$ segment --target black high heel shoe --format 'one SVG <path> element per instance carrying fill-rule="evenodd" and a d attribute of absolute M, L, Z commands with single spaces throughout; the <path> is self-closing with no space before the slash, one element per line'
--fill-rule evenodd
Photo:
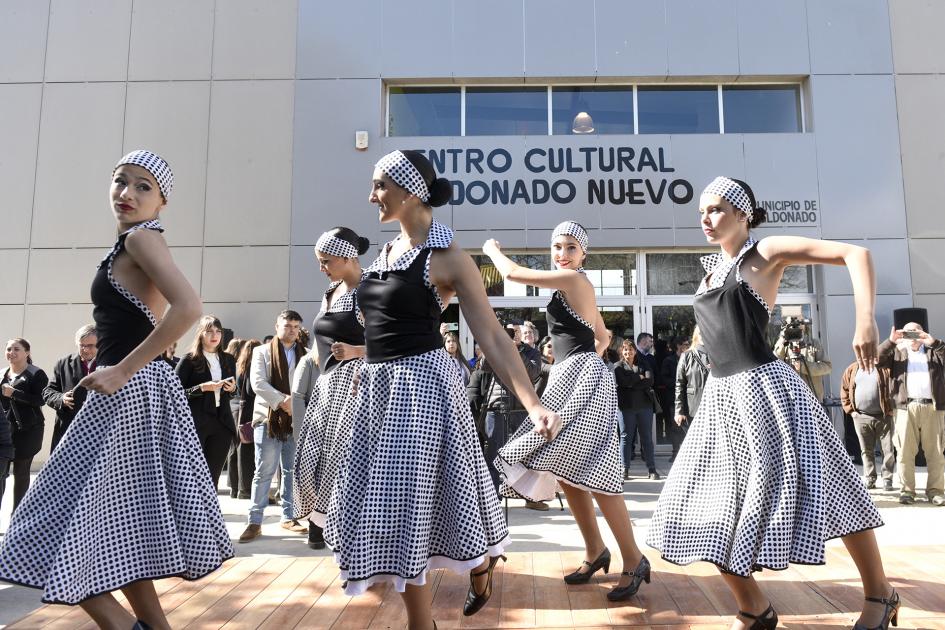
<path fill-rule="evenodd" d="M 480 610 L 487 602 L 490 598 L 492 593 L 492 581 L 494 568 L 500 558 L 504 561 L 508 561 L 504 555 L 490 557 L 488 568 L 482 571 L 470 573 L 470 587 L 468 591 L 463 611 L 464 616 L 471 616 Z M 476 591 L 474 578 L 488 573 L 487 583 L 482 593 L 477 593 Z"/>
<path fill-rule="evenodd" d="M 620 601 L 631 598 L 636 593 L 643 582 L 650 583 L 651 579 L 651 568 L 650 564 L 645 556 L 643 556 L 637 566 L 633 571 L 623 571 L 621 575 L 631 576 L 631 582 L 625 587 L 616 587 L 607 593 L 607 597 L 609 601 Z"/>
<path fill-rule="evenodd" d="M 605 575 L 610 569 L 611 555 L 606 546 L 602 553 L 592 562 L 583 561 L 582 567 L 587 566 L 590 568 L 585 572 L 581 572 L 580 569 L 564 576 L 564 581 L 569 584 L 584 584 L 589 582 L 593 574 L 598 570 L 603 568 Z"/>
<path fill-rule="evenodd" d="M 884 604 L 885 607 L 883 619 L 880 625 L 871 628 L 859 623 L 854 624 L 854 630 L 887 630 L 890 624 L 894 626 L 898 626 L 898 614 L 901 603 L 900 596 L 894 587 L 892 594 L 887 598 L 864 597 L 866 601 Z"/>
<path fill-rule="evenodd" d="M 778 615 L 770 604 L 765 611 L 758 615 L 739 610 L 737 615 L 753 621 L 748 630 L 776 630 L 778 623 Z"/>

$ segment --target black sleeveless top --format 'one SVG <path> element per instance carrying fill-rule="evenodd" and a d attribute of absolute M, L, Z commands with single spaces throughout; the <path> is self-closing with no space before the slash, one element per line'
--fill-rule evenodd
<path fill-rule="evenodd" d="M 113 366 L 117 364 L 129 354 L 151 333 L 157 322 L 147 306 L 118 283 L 112 275 L 112 266 L 114 261 L 124 250 L 125 240 L 130 233 L 138 229 L 164 230 L 156 219 L 135 226 L 120 235 L 112 249 L 100 264 L 92 283 L 90 292 L 93 305 L 93 317 L 98 338 L 98 348 L 96 363 L 101 366 Z"/>
<path fill-rule="evenodd" d="M 313 334 L 318 353 L 321 373 L 325 374 L 332 371 L 335 367 L 353 359 L 342 361 L 335 358 L 331 351 L 331 345 L 336 342 L 341 342 L 356 346 L 364 345 L 364 328 L 357 316 L 356 291 L 351 291 L 343 295 L 339 295 L 328 309 L 321 310 L 316 316 L 313 327 Z M 340 286 L 341 282 L 334 282 L 326 290 L 323 304 L 327 304 L 332 293 Z"/>
<path fill-rule="evenodd" d="M 755 250 L 757 243 L 749 240 L 737 257 L 727 264 L 719 264 L 720 256 L 706 257 L 703 263 L 712 275 L 711 284 L 694 297 L 694 311 L 704 347 L 711 361 L 710 370 L 714 377 L 727 377 L 759 366 L 777 359 L 765 339 L 765 332 L 769 317 L 767 306 L 762 298 L 741 277 L 739 268 L 745 257 Z"/>
<path fill-rule="evenodd" d="M 392 242 L 385 245 L 379 256 L 364 273 L 357 291 L 357 299 L 364 321 L 364 339 L 367 363 L 378 363 L 421 354 L 443 347 L 443 341 L 438 329 L 443 306 L 435 289 L 428 281 L 428 265 L 432 249 L 447 248 L 452 240 L 452 231 L 433 220 L 426 242 L 402 254 L 388 269 L 387 258 Z"/>
<path fill-rule="evenodd" d="M 556 363 L 574 354 L 584 352 L 596 352 L 594 332 L 592 328 L 571 309 L 559 291 L 555 291 L 546 309 L 546 319 L 549 334 L 552 338 L 552 346 Z"/>

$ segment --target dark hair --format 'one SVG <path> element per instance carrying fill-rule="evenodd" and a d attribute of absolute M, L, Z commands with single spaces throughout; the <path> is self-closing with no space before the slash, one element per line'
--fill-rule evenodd
<path fill-rule="evenodd" d="M 444 205 L 449 202 L 452 194 L 452 186 L 449 180 L 437 177 L 436 171 L 426 156 L 419 151 L 405 150 L 403 154 L 419 172 L 423 178 L 429 191 L 430 195 L 427 205 L 434 207 L 438 207 Z"/>
<path fill-rule="evenodd" d="M 302 317 L 296 310 L 286 309 L 277 316 L 277 320 L 281 318 L 287 321 L 295 321 L 302 322 Z"/>
<path fill-rule="evenodd" d="M 642 332 L 637 335 L 636 341 L 638 345 L 643 339 L 648 338 L 653 338 L 653 335 L 649 333 L 645 332 Z"/>
<path fill-rule="evenodd" d="M 752 217 L 748 227 L 753 228 L 757 227 L 766 221 L 766 210 L 758 205 L 752 189 L 747 183 L 741 180 L 733 178 L 729 178 L 743 188 L 747 194 L 752 207 Z"/>
<path fill-rule="evenodd" d="M 222 334 L 223 326 L 219 319 L 215 315 L 209 314 L 201 317 L 196 326 L 194 338 L 190 347 L 183 359 L 192 362 L 195 372 L 203 372 L 207 367 L 202 340 L 202 334 L 214 328 L 219 329 Z M 219 353 L 224 352 L 222 336 L 221 341 L 213 352 Z"/>
<path fill-rule="evenodd" d="M 349 228 L 340 226 L 329 229 L 327 233 L 347 242 L 356 248 L 359 255 L 365 254 L 370 247 L 370 241 L 367 237 L 362 237 Z"/>
<path fill-rule="evenodd" d="M 257 339 L 253 338 L 246 340 L 242 347 L 236 361 L 236 375 L 239 376 L 249 372 L 251 365 L 253 349 L 263 344 Z"/>
<path fill-rule="evenodd" d="M 11 338 L 10 342 L 16 343 L 22 347 L 28 353 L 27 360 L 27 364 L 32 364 L 31 352 L 31 348 L 30 343 L 26 339 L 22 338 Z"/>

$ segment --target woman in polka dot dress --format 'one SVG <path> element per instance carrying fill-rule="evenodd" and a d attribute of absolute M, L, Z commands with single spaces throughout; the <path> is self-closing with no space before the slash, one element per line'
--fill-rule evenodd
<path fill-rule="evenodd" d="M 861 575 L 867 599 L 856 628 L 884 628 L 897 617 L 899 598 L 885 576 L 873 529 L 883 524 L 821 405 L 792 368 L 774 357 L 764 334 L 785 267 L 816 263 L 847 266 L 852 279 L 857 313 L 853 347 L 861 369 L 873 369 L 878 335 L 874 318 L 874 274 L 869 251 L 849 244 L 777 235 L 755 242 L 748 232 L 766 218 L 747 183 L 719 176 L 706 188 L 700 199 L 700 219 L 707 241 L 721 247 L 721 252 L 702 259 L 708 275 L 695 296 L 694 310 L 705 348 L 711 359 L 711 373 L 699 408 L 667 480 L 651 523 L 647 540 L 667 560 L 681 565 L 704 560 L 718 565 L 740 608 L 732 628 L 776 628 L 778 617 L 751 574 L 760 568 L 785 569 L 789 563 L 824 564 L 824 541 L 841 536 Z"/>
<path fill-rule="evenodd" d="M 645 581 L 650 582 L 650 565 L 637 546 L 623 498 L 623 472 L 617 438 L 617 400 L 614 376 L 600 356 L 610 342 L 609 335 L 597 307 L 594 288 L 582 270 L 589 243 L 586 231 L 577 222 L 565 221 L 554 228 L 550 252 L 555 270 L 535 270 L 519 266 L 502 253 L 498 241 L 488 240 L 482 248 L 506 280 L 555 290 L 546 312 L 555 358 L 542 399 L 543 404 L 557 411 L 562 419 L 562 429 L 554 440 L 545 444 L 525 427 L 519 428 L 500 452 L 494 463 L 504 478 L 502 493 L 538 502 L 552 498 L 559 480 L 584 540 L 586 557 L 581 567 L 564 577 L 567 583 L 587 583 L 598 569 L 609 572 L 611 553 L 605 546 L 597 524 L 594 502 L 598 505 L 619 545 L 623 569 L 617 585 L 607 594 L 611 601 L 630 599 Z"/>
<path fill-rule="evenodd" d="M 447 203 L 452 188 L 447 180 L 438 177 L 428 159 L 418 152 L 393 151 L 377 162 L 369 201 L 377 205 L 381 223 L 399 222 L 401 230 L 366 271 L 356 293 L 365 324 L 366 358 L 358 376 L 357 395 L 352 408 L 352 432 L 347 461 L 341 465 L 325 528 L 325 540 L 333 549 L 349 594 L 361 594 L 374 582 L 390 581 L 403 598 L 411 630 L 433 629 L 428 571 L 442 567 L 471 574 L 464 613 L 471 616 L 485 604 L 492 592 L 492 570 L 509 541 L 507 528 L 477 437 L 458 366 L 446 352 L 438 329 L 441 310 L 457 295 L 467 322 L 500 378 L 511 386 L 532 417 L 535 431 L 549 437 L 559 428 L 559 418 L 540 404 L 517 353 L 489 305 L 478 269 L 470 257 L 453 242 L 453 231 L 433 219 L 432 208 Z"/>
<path fill-rule="evenodd" d="M 158 218 L 172 189 L 173 177 L 165 160 L 147 151 L 133 151 L 120 161 L 113 172 L 110 200 L 120 236 L 100 266 L 90 287 L 98 336 L 98 368 L 79 383 L 89 390 L 88 398 L 16 512 L 0 549 L 0 579 L 44 590 L 43 602 L 81 606 L 102 628 L 169 628 L 151 580 L 172 576 L 195 580 L 217 569 L 233 552 L 184 391 L 172 367 L 160 358 L 161 352 L 191 328 L 201 313 L 201 301 L 171 258 Z M 109 593 L 120 588 L 132 606 L 133 616 Z M 159 322 L 153 313 L 165 314 Z"/>
<path fill-rule="evenodd" d="M 314 248 L 320 269 L 328 276 L 330 283 L 313 326 L 314 352 L 320 371 L 302 421 L 294 468 L 293 501 L 296 518 L 309 520 L 309 546 L 314 549 L 324 548 L 323 529 L 339 461 L 347 451 L 351 428 L 351 415 L 344 412 L 350 402 L 354 375 L 361 367 L 364 354 L 364 329 L 357 306 L 356 291 L 362 272 L 358 257 L 369 249 L 369 240 L 344 227 L 338 227 L 321 234 Z"/>

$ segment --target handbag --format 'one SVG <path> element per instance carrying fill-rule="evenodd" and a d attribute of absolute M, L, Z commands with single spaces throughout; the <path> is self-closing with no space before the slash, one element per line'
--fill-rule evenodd
<path fill-rule="evenodd" d="M 254 427 L 251 421 L 238 425 L 239 440 L 243 444 L 254 444 Z"/>
<path fill-rule="evenodd" d="M 647 389 L 647 394 L 649 398 L 653 405 L 655 415 L 663 414 L 663 409 L 653 389 Z"/>

